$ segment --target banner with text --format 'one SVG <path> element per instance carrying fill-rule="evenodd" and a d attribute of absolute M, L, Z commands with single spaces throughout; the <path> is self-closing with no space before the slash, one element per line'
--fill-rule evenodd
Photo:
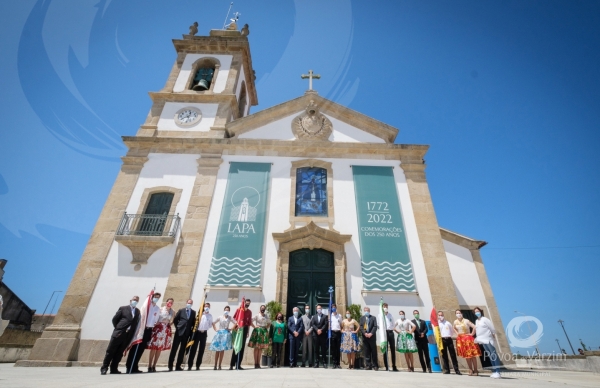
<path fill-rule="evenodd" d="M 415 292 L 416 290 L 407 244 L 398 196 L 392 167 L 364 166 L 352 166 L 358 219 L 362 273 L 365 290 L 382 291 L 402 291 Z"/>
<path fill-rule="evenodd" d="M 231 162 L 225 196 L 209 275 L 208 284 L 214 286 L 255 287 L 260 286 L 268 195 L 270 163 L 253 163 Z"/>

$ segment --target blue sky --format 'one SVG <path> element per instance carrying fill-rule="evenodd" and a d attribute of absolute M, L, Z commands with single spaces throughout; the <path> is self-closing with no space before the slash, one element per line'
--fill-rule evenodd
<path fill-rule="evenodd" d="M 570 351 L 557 319 L 563 319 L 576 350 L 580 338 L 589 346 L 600 347 L 600 335 L 593 325 L 580 324 L 584 315 L 587 322 L 600 322 L 596 298 L 599 292 L 600 254 L 599 154 L 600 138 L 600 3 L 593 1 L 389 1 L 236 1 L 233 9 L 242 13 L 240 22 L 249 24 L 253 64 L 256 71 L 259 103 L 254 112 L 301 95 L 308 85 L 298 77 L 310 68 L 323 76 L 314 85 L 321 95 L 401 129 L 397 142 L 429 145 L 427 174 L 440 226 L 490 243 L 481 251 L 505 326 L 520 311 L 540 319 L 545 329 L 539 348 L 544 352 L 557 351 L 556 338 Z M 33 308 L 42 312 L 53 290 L 65 291 L 119 169 L 119 156 L 126 153 L 119 136 L 134 135 L 152 104 L 146 92 L 162 89 L 176 56 L 170 39 L 179 38 L 197 20 L 201 34 L 222 26 L 230 1 L 174 1 L 23 0 L 0 3 L 0 71 L 2 124 L 0 147 L 0 256 L 9 260 L 4 281 Z"/>

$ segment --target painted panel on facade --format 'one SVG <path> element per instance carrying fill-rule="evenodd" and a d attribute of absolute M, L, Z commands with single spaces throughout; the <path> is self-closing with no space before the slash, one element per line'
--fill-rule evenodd
<path fill-rule="evenodd" d="M 268 197 L 269 175 L 271 167 L 271 163 L 249 163 L 231 162 L 225 195 L 208 282 L 211 286 L 256 287 L 260 286 L 265 228 L 265 222 Z"/>
<path fill-rule="evenodd" d="M 296 201 L 295 216 L 328 216 L 327 191 L 327 170 L 322 168 L 314 167 L 297 168 L 296 189 Z"/>
<path fill-rule="evenodd" d="M 352 166 L 354 180 L 362 263 L 361 261 L 364 290 L 399 291 L 415 292 L 416 288 L 407 243 L 392 167 L 360 166 Z"/>

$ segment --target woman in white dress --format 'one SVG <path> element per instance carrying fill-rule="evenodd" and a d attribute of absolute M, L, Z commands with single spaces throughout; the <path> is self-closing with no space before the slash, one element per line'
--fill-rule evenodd
<path fill-rule="evenodd" d="M 413 333 L 416 327 L 411 321 L 405 318 L 405 313 L 401 310 L 399 313 L 400 318 L 395 322 L 394 331 L 398 333 L 396 349 L 399 352 L 404 354 L 407 365 L 410 372 L 414 372 L 414 362 L 413 353 L 417 353 L 417 348 Z"/>
<path fill-rule="evenodd" d="M 174 313 L 172 306 L 174 301 L 173 298 L 168 298 L 165 306 L 161 309 L 158 320 L 153 329 L 152 336 L 147 348 L 150 350 L 148 372 L 156 372 L 156 365 L 159 357 L 162 351 L 171 349 L 172 341 L 171 325 L 174 318 Z"/>
<path fill-rule="evenodd" d="M 232 336 L 231 331 L 238 324 L 230 315 L 230 307 L 225 305 L 223 315 L 213 321 L 213 329 L 217 332 L 213 338 L 209 349 L 216 352 L 214 370 L 221 370 L 221 366 L 224 354 L 224 351 L 232 349 Z M 233 328 L 230 328 L 230 324 L 234 324 Z"/>

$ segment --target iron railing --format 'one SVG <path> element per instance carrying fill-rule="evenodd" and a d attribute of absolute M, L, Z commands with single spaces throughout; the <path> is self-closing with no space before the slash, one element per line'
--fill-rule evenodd
<path fill-rule="evenodd" d="M 118 229 L 116 235 L 154 236 L 160 236 L 173 237 L 176 235 L 180 225 L 180 218 L 178 214 L 174 215 L 146 214 L 128 214 L 125 212 Z"/>

